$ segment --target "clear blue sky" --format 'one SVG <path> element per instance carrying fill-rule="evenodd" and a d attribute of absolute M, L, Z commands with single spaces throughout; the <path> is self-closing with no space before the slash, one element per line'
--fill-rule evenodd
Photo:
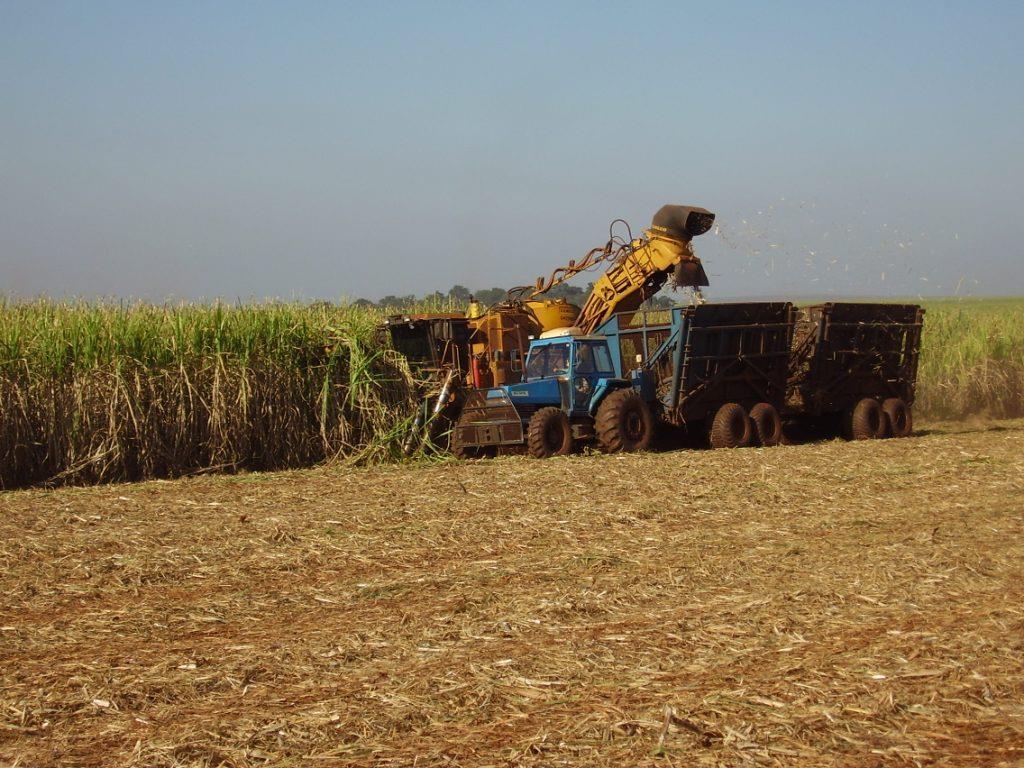
<path fill-rule="evenodd" d="M 606 240 L 609 220 L 624 216 L 638 232 L 663 202 L 703 205 L 719 214 L 719 229 L 695 242 L 712 278 L 711 296 L 782 294 L 1024 294 L 1024 3 L 522 3 L 499 8 L 491 3 L 46 2 L 0 0 L 0 293 L 140 297 L 356 297 L 523 283 Z"/>

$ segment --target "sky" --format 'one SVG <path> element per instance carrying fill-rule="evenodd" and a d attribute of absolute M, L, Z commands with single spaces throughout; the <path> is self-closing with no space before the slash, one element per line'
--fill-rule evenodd
<path fill-rule="evenodd" d="M 607 240 L 610 220 L 624 217 L 638 235 L 663 203 L 700 205 L 717 213 L 717 228 L 693 242 L 710 275 L 709 297 L 1024 295 L 1024 4 L 919 2 L 631 3 L 139 2 L 0 0 L 0 294 L 150 299 L 347 299 L 528 283 Z"/>

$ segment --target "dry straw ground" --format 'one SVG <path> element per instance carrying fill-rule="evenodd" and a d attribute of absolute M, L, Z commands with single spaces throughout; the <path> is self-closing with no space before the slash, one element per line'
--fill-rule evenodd
<path fill-rule="evenodd" d="M 949 427 L 904 441 L 533 461 L 524 459 L 414 467 L 343 468 L 88 488 L 15 492 L 0 496 L 0 762 L 17 766 L 698 765 L 1021 765 L 1024 750 L 1024 421 L 991 428 Z"/>

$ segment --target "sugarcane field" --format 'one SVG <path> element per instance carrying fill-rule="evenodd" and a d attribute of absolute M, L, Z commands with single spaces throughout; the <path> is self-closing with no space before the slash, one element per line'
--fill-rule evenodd
<path fill-rule="evenodd" d="M 139 3 L 0 5 L 0 316 L 0 768 L 171 768 L 631 766 L 939 768 L 1024 766 L 1024 225 L 1018 209 L 1024 110 L 1017 99 L 1024 11 L 1007 5 L 693 6 L 666 4 L 295 4 L 143 5 Z"/>

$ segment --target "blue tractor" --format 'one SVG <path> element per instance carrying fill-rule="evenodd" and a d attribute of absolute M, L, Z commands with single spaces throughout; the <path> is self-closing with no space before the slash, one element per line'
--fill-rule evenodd
<path fill-rule="evenodd" d="M 648 450 L 659 424 L 708 437 L 712 447 L 735 447 L 759 442 L 771 446 L 781 439 L 780 413 L 785 398 L 788 363 L 795 315 L 789 302 L 757 302 L 730 304 L 706 304 L 656 312 L 627 312 L 614 315 L 593 334 L 579 335 L 569 330 L 545 334 L 531 342 L 522 382 L 470 392 L 451 437 L 454 454 L 466 458 L 492 455 L 501 450 L 526 450 L 536 458 L 569 454 L 577 444 L 595 442 L 607 453 Z"/>

